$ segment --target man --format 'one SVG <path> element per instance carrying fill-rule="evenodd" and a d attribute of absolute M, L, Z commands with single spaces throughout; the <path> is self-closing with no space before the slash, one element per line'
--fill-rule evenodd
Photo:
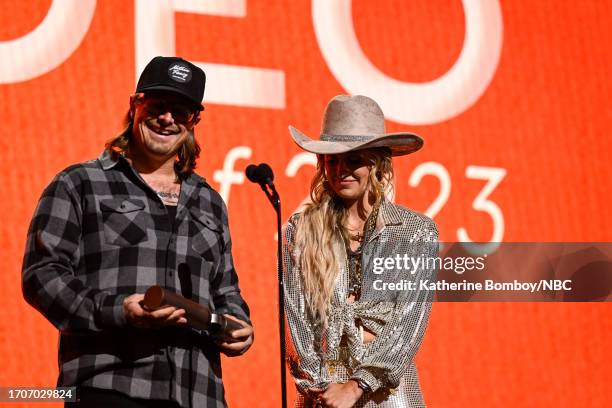
<path fill-rule="evenodd" d="M 57 175 L 43 193 L 30 225 L 23 264 L 23 291 L 25 299 L 60 330 L 59 354 L 60 368 L 58 386 L 76 386 L 81 406 L 172 407 L 226 407 L 222 382 L 219 351 L 231 356 L 243 354 L 252 345 L 253 335 L 248 306 L 241 296 L 233 264 L 226 206 L 219 195 L 199 176 L 193 172 L 200 149 L 194 137 L 194 128 L 200 119 L 205 82 L 205 72 L 189 62 L 175 57 L 156 57 L 145 68 L 131 97 L 126 130 L 107 143 L 106 149 L 98 159 L 69 167 Z M 233 341 L 217 341 L 190 326 L 184 310 L 170 307 L 147 311 L 142 302 L 146 288 L 159 285 L 209 307 L 244 326 L 232 332 Z"/>

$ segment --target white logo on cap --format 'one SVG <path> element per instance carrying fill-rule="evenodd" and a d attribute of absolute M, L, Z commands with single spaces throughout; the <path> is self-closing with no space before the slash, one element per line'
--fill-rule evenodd
<path fill-rule="evenodd" d="M 168 74 L 170 78 L 178 82 L 184 83 L 190 81 L 192 76 L 191 70 L 187 67 L 183 65 L 179 64 L 175 64 L 170 66 L 168 70 Z"/>

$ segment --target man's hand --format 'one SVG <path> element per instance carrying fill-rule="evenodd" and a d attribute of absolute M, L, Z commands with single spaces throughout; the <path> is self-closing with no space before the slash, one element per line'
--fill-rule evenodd
<path fill-rule="evenodd" d="M 221 352 L 230 357 L 238 356 L 244 354 L 251 346 L 254 340 L 254 331 L 252 326 L 245 322 L 227 314 L 223 314 L 225 318 L 236 322 L 243 326 L 242 328 L 235 330 L 231 333 L 231 337 L 237 341 L 227 342 L 220 340 L 216 342 L 219 347 Z"/>
<path fill-rule="evenodd" d="M 134 327 L 145 328 L 154 328 L 173 325 L 180 325 L 188 323 L 185 317 L 185 310 L 170 306 L 166 306 L 152 311 L 147 310 L 143 308 L 144 294 L 133 294 L 124 299 L 123 306 L 124 311 L 127 322 Z"/>
<path fill-rule="evenodd" d="M 318 401 L 322 402 L 324 407 L 333 408 L 352 408 L 363 394 L 363 390 L 358 386 L 356 381 L 350 379 L 347 383 L 335 383 L 331 384 L 324 390 L 309 389 L 309 391 L 315 394 L 320 391 L 320 394 L 316 397 Z"/>

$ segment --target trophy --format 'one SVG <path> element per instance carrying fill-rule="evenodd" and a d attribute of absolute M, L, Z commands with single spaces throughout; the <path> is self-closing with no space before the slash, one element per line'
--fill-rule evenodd
<path fill-rule="evenodd" d="M 231 337 L 231 333 L 236 330 L 243 328 L 242 324 L 226 318 L 220 314 L 212 313 L 209 307 L 199 304 L 176 293 L 167 290 L 157 285 L 147 288 L 144 299 L 144 304 L 147 309 L 154 310 L 164 306 L 173 306 L 179 309 L 184 309 L 186 313 L 186 318 L 189 325 L 197 329 L 206 331 L 210 336 L 224 341 L 231 342 L 239 341 L 238 339 Z"/>

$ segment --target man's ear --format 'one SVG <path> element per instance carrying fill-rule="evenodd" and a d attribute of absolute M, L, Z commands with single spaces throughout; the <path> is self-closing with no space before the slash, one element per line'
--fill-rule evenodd
<path fill-rule="evenodd" d="M 201 120 L 201 115 L 200 111 L 197 111 L 195 114 L 195 119 L 194 117 L 192 127 L 195 127 Z"/>
<path fill-rule="evenodd" d="M 144 93 L 136 93 L 130 96 L 130 104 L 129 115 L 130 119 L 133 119 L 134 117 L 135 104 L 144 100 Z"/>

